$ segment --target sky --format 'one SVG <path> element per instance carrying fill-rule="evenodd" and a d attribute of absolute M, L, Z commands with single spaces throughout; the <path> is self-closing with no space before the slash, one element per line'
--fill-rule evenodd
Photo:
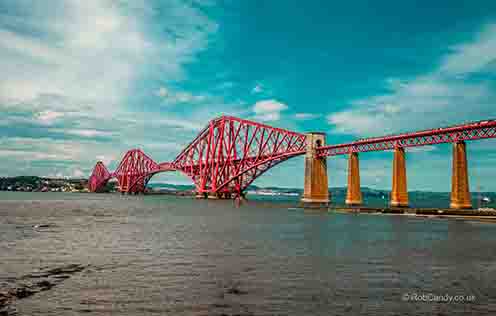
<path fill-rule="evenodd" d="M 328 144 L 337 144 L 360 138 L 457 124 L 496 117 L 496 1 L 490 1 L 292 1 L 176 0 L 158 1 L 0 0 L 0 176 L 32 175 L 55 177 L 88 177 L 97 160 L 102 160 L 112 171 L 129 148 L 141 148 L 157 162 L 171 161 L 210 120 L 221 115 L 233 115 L 301 132 L 321 131 L 326 133 Z M 451 147 L 446 144 L 407 150 L 407 173 L 409 190 L 450 191 Z M 496 191 L 496 140 L 482 140 L 468 143 L 468 153 L 471 190 Z M 391 188 L 392 152 L 376 152 L 360 154 L 362 186 L 383 189 Z M 263 186 L 303 187 L 303 160 L 300 156 L 276 166 L 253 183 Z M 328 158 L 329 185 L 346 186 L 347 157 Z M 185 176 L 167 173 L 154 176 L 152 182 L 191 183 Z"/>

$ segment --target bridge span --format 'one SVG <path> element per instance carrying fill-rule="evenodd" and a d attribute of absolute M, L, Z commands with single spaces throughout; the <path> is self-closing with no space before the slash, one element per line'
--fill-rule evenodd
<path fill-rule="evenodd" d="M 325 145 L 325 133 L 311 133 L 303 134 L 231 116 L 222 116 L 213 120 L 170 162 L 157 163 L 140 149 L 130 149 L 124 156 L 115 171 L 110 172 L 101 161 L 97 162 L 89 179 L 89 188 L 91 192 L 100 192 L 111 178 L 117 178 L 119 190 L 123 193 L 143 193 L 151 176 L 161 172 L 180 171 L 191 179 L 194 184 L 199 197 L 231 198 L 241 196 L 251 183 L 272 167 L 298 155 L 305 155 L 305 181 L 302 201 L 306 203 L 327 205 L 330 201 L 328 186 L 326 158 L 338 155 L 348 155 L 348 188 L 346 201 L 347 205 L 358 205 L 362 203 L 360 188 L 359 161 L 359 153 L 373 151 L 394 151 L 393 160 L 391 206 L 408 206 L 408 197 L 406 171 L 406 149 L 410 147 L 424 146 L 445 143 L 453 143 L 451 202 L 451 208 L 471 208 L 471 203 L 467 165 L 466 141 L 490 138 L 496 138 L 496 120 L 487 120 L 442 128 L 392 135 L 362 139 L 349 143 L 333 145 Z"/>

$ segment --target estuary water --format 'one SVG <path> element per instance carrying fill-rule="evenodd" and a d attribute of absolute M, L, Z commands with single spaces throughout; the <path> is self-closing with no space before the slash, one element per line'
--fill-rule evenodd
<path fill-rule="evenodd" d="M 326 213 L 296 209 L 296 201 L 249 201 L 237 208 L 232 201 L 208 201 L 170 196 L 124 196 L 107 194 L 29 193 L 0 192 L 0 286 L 11 286 L 33 272 L 75 264 L 84 266 L 83 270 L 73 274 L 48 290 L 12 302 L 12 311 L 18 315 L 356 315 L 496 315 L 496 224 L 449 219 L 426 219 L 406 216 Z"/>

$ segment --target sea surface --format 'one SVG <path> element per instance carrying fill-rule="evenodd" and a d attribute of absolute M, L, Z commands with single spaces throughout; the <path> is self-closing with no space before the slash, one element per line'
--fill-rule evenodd
<path fill-rule="evenodd" d="M 231 201 L 209 201 L 171 196 L 123 196 L 115 194 L 27 193 L 0 192 L 0 284 L 6 285 L 40 270 L 75 264 L 85 266 L 84 270 L 73 274 L 50 289 L 22 299 L 15 300 L 12 306 L 18 315 L 357 315 L 496 315 L 496 224 L 465 220 L 416 218 L 411 216 L 326 213 L 297 209 L 295 201 L 249 201 L 238 207 Z M 443 297 L 459 296 L 469 297 L 460 302 L 439 301 Z"/>

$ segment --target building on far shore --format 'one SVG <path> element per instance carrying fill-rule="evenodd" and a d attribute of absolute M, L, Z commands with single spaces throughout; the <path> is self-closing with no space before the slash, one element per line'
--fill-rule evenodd
<path fill-rule="evenodd" d="M 45 178 L 30 176 L 22 176 L 18 177 L 10 177 L 0 178 L 0 191 L 8 191 L 31 192 L 88 192 L 87 183 L 87 179 L 64 179 L 56 178 L 58 179 Z"/>

